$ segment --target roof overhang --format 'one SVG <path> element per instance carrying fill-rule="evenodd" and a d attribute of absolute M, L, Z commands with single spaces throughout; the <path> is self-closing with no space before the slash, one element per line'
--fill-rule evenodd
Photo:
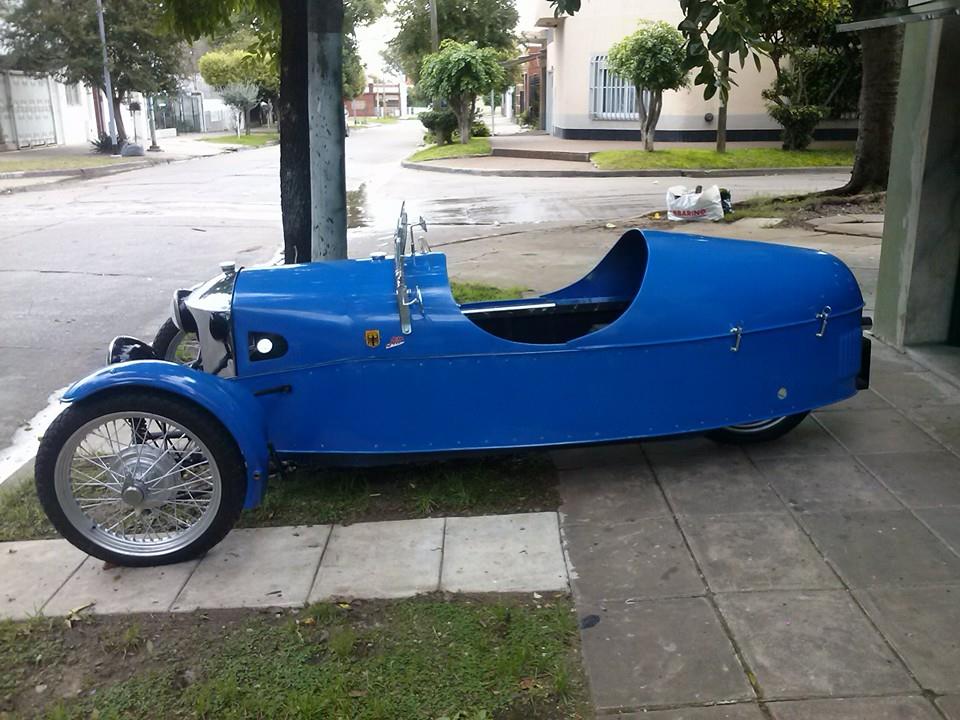
<path fill-rule="evenodd" d="M 535 24 L 536 27 L 551 28 L 556 28 L 562 26 L 566 18 L 564 17 L 558 17 L 551 15 L 549 16 L 538 18 Z"/>
<path fill-rule="evenodd" d="M 840 24 L 836 28 L 838 32 L 851 32 L 910 23 L 914 22 L 927 21 L 960 15 L 960 0 L 922 0 L 918 2 L 912 2 L 909 6 L 889 11 L 877 17 Z"/>

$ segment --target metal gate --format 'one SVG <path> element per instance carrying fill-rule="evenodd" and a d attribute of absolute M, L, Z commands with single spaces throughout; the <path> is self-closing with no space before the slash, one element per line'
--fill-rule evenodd
<path fill-rule="evenodd" d="M 38 78 L 29 76 L 17 71 L 8 71 L 3 73 L 3 81 L 0 85 L 0 127 L 1 141 L 16 148 L 23 148 L 57 143 L 55 119 L 53 106 L 52 81 L 48 78 Z"/>

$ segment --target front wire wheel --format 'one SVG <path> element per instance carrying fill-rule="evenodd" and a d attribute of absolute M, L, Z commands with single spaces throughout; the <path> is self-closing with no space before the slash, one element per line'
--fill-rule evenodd
<path fill-rule="evenodd" d="M 186 332 L 178 328 L 170 317 L 160 327 L 152 343 L 152 348 L 159 359 L 177 363 L 196 369 L 202 369 L 202 363 L 199 339 L 196 333 Z"/>
<path fill-rule="evenodd" d="M 772 441 L 781 437 L 797 427 L 806 417 L 808 413 L 804 412 L 796 414 L 725 427 L 707 432 L 707 436 L 716 441 L 731 444 L 745 444 Z"/>
<path fill-rule="evenodd" d="M 219 542 L 232 527 L 240 513 L 246 488 L 244 464 L 233 439 L 214 417 L 185 400 L 145 390 L 111 394 L 78 403 L 60 414 L 43 437 L 36 461 L 36 485 L 41 504 L 56 529 L 75 546 L 94 556 L 118 565 L 143 566 L 178 562 L 198 556 Z"/>

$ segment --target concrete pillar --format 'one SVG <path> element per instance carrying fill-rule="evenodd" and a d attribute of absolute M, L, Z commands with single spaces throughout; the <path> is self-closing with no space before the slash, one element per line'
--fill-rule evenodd
<path fill-rule="evenodd" d="M 913 23 L 906 26 L 893 144 L 875 314 L 875 333 L 899 347 L 927 343 L 945 343 L 960 325 L 960 305 L 957 301 L 960 260 L 960 67 L 960 17 Z"/>

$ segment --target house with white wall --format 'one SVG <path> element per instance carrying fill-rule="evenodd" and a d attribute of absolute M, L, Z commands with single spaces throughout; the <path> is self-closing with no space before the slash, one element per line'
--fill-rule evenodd
<path fill-rule="evenodd" d="M 678 0 L 583 0 L 580 12 L 573 16 L 555 17 L 553 7 L 548 0 L 522 0 L 521 18 L 529 18 L 543 34 L 547 54 L 542 69 L 542 108 L 544 129 L 558 137 L 573 139 L 638 140 L 636 92 L 632 85 L 607 70 L 606 57 L 611 46 L 635 30 L 641 20 L 665 21 L 676 27 L 683 17 Z M 736 87 L 732 88 L 728 105 L 727 136 L 729 141 L 757 141 L 780 140 L 780 127 L 767 113 L 761 91 L 771 85 L 775 72 L 770 61 L 762 61 L 760 72 L 749 59 L 743 69 L 734 61 Z M 682 141 L 707 142 L 715 140 L 719 97 L 703 100 L 703 86 L 694 87 L 692 82 L 687 89 L 664 93 L 662 112 L 656 134 L 657 141 Z M 847 140 L 856 138 L 856 120 L 823 122 L 814 137 L 823 140 Z"/>

